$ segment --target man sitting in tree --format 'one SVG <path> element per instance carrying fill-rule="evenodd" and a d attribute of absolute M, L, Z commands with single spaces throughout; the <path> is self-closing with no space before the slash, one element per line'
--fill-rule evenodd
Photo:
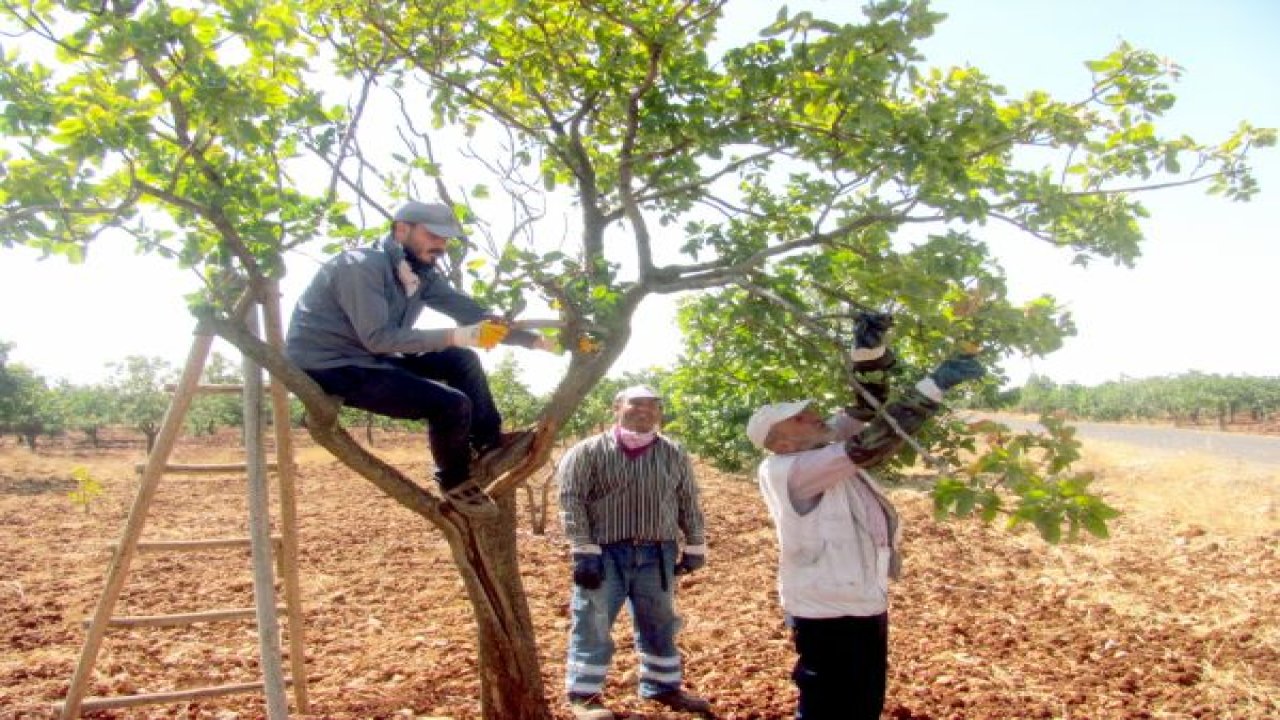
<path fill-rule="evenodd" d="M 501 342 L 550 352 L 551 344 L 540 334 L 513 329 L 471 297 L 451 287 L 436 265 L 451 239 L 464 236 L 450 206 L 409 201 L 395 212 L 388 236 L 376 247 L 345 251 L 324 264 L 300 299 L 292 315 L 286 342 L 286 354 L 327 392 L 340 397 L 347 405 L 394 418 L 427 421 L 430 447 L 436 468 L 435 478 L 448 500 L 460 511 L 479 518 L 495 516 L 497 507 L 472 476 L 473 461 L 486 464 L 516 438 L 501 433 L 501 419 L 474 347 L 489 349 Z M 414 324 L 425 307 L 453 318 L 460 327 L 441 329 L 416 329 Z"/>

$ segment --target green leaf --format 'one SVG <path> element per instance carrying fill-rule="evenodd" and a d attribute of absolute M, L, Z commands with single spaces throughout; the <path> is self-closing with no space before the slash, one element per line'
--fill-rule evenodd
<path fill-rule="evenodd" d="M 174 24 L 180 26 L 186 26 L 191 24 L 197 19 L 198 15 L 196 11 L 186 8 L 174 8 L 170 10 L 169 17 Z"/>

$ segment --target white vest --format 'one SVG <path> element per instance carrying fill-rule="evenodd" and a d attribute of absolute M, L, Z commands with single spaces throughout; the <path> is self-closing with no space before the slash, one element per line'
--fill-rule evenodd
<path fill-rule="evenodd" d="M 783 608 L 790 615 L 803 618 L 828 618 L 844 616 L 873 616 L 888 610 L 888 584 L 900 538 L 900 525 L 891 504 L 871 479 L 862 470 L 856 470 L 825 492 L 816 508 L 803 516 L 794 510 L 788 494 L 787 477 L 797 455 L 770 455 L 761 463 L 758 473 L 758 483 L 774 522 L 780 547 L 778 585 Z M 890 548 L 878 548 L 867 528 L 865 507 L 851 484 L 864 481 L 872 489 L 886 513 L 890 531 Z"/>

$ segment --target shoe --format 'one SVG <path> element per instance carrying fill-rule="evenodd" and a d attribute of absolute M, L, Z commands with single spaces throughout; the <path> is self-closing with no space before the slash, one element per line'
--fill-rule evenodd
<path fill-rule="evenodd" d="M 525 452 L 516 452 L 512 449 L 521 443 L 531 442 L 533 431 L 527 430 L 501 433 L 497 439 L 477 449 L 477 456 L 473 463 L 474 474 L 484 477 L 495 478 L 515 466 L 527 453 L 527 446 Z"/>
<path fill-rule="evenodd" d="M 474 480 L 469 478 L 456 486 L 442 490 L 447 502 L 461 513 L 470 517 L 480 519 L 489 519 L 497 517 L 500 511 L 496 504 Z"/>
<path fill-rule="evenodd" d="M 710 701 L 688 693 L 682 690 L 672 690 L 647 698 L 647 699 L 662 705 L 673 711 L 698 714 L 704 717 L 713 717 Z"/>
<path fill-rule="evenodd" d="M 571 713 L 576 720 L 614 720 L 615 716 L 613 712 L 607 709 L 600 700 L 599 694 L 589 696 L 569 695 L 569 704 Z"/>

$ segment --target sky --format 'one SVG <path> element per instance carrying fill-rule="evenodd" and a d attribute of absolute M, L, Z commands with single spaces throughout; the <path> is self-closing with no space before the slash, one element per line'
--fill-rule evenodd
<path fill-rule="evenodd" d="M 1256 153 L 1251 161 L 1263 189 L 1251 203 L 1241 204 L 1206 196 L 1195 187 L 1167 191 L 1144 198 L 1151 215 L 1142 225 L 1148 241 L 1134 269 L 1115 267 L 1102 260 L 1082 269 L 1033 240 L 990 227 L 988 237 L 1006 269 L 1015 301 L 1052 293 L 1072 312 L 1079 332 L 1048 358 L 1008 360 L 1001 366 L 1013 386 L 1035 372 L 1059 382 L 1096 382 L 1194 372 L 1280 376 L 1280 332 L 1276 332 L 1276 282 L 1280 272 L 1280 151 L 1272 148 Z M 1079 97 L 1090 84 L 1084 61 L 1104 56 L 1122 40 L 1153 51 L 1181 65 L 1185 73 L 1174 89 L 1180 100 L 1159 125 L 1165 135 L 1186 133 L 1204 142 L 1224 138 L 1244 119 L 1263 127 L 1280 127 L 1280 95 L 1273 70 L 1280 66 L 1280 3 L 1264 0 L 948 0 L 933 5 L 950 16 L 921 47 L 931 66 L 973 65 L 1008 88 L 1013 97 L 1038 88 L 1063 98 Z M 111 364 L 129 355 L 156 355 L 180 367 L 190 347 L 193 323 L 181 299 L 199 284 L 164 260 L 136 254 L 128 239 L 106 237 L 94 243 L 83 266 L 20 249 L 0 249 L 0 341 L 17 344 L 9 359 L 29 366 L 48 378 L 88 384 L 106 378 Z M 646 300 L 630 346 L 615 367 L 615 372 L 672 364 L 677 354 L 672 297 Z M 721 37 L 727 42 L 748 38 L 774 18 L 779 4 L 770 0 L 736 0 L 729 3 Z M 546 389 L 564 368 L 564 360 L 516 350 L 534 389 Z M 805 9 L 833 20 L 858 21 L 857 4 L 849 0 L 809 0 L 787 3 L 793 12 Z M 283 287 L 285 315 L 319 262 L 313 257 L 292 261 Z M 234 358 L 231 347 L 218 344 L 219 351 Z"/>

